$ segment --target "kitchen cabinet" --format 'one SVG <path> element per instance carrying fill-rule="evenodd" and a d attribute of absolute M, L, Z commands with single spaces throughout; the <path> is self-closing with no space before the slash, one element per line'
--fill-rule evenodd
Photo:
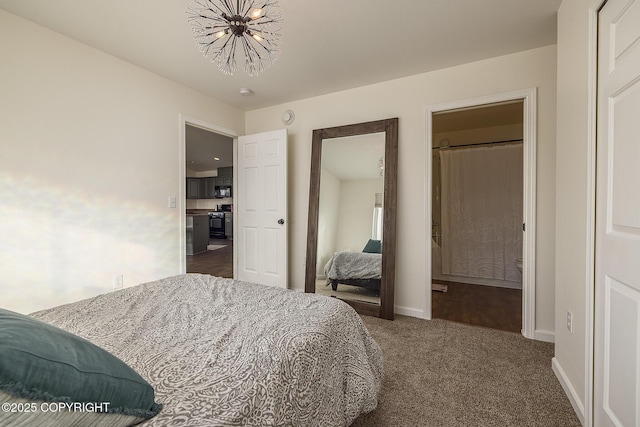
<path fill-rule="evenodd" d="M 207 178 L 205 179 L 210 179 L 214 181 L 214 185 L 221 186 L 231 186 L 233 182 L 233 181 L 232 177 L 214 177 L 212 178 Z"/>
<path fill-rule="evenodd" d="M 187 177 L 186 180 L 186 199 L 212 199 L 216 198 L 215 186 L 222 187 L 232 187 L 233 183 L 233 176 L 218 176 L 216 177 L 207 177 L 203 178 Z"/>
<path fill-rule="evenodd" d="M 209 215 L 187 215 L 186 220 L 186 255 L 192 255 L 206 251 L 209 240 Z"/>
<path fill-rule="evenodd" d="M 224 213 L 225 223 L 225 235 L 227 239 L 233 239 L 233 213 L 231 212 L 226 212 Z"/>
<path fill-rule="evenodd" d="M 186 187 L 187 199 L 197 199 L 201 198 L 201 178 L 192 178 L 186 177 Z"/>
<path fill-rule="evenodd" d="M 221 167 L 217 169 L 217 176 L 220 177 L 232 177 L 233 175 L 233 167 L 231 166 L 229 167 Z"/>
<path fill-rule="evenodd" d="M 210 199 L 215 198 L 215 186 L 220 184 L 216 184 L 218 179 L 215 177 L 209 177 L 207 178 L 201 178 L 201 184 L 204 188 L 204 191 L 201 193 L 202 197 L 200 198 Z"/>

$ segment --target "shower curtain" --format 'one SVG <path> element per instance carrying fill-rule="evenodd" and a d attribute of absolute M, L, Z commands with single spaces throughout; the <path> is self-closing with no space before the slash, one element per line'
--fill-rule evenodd
<path fill-rule="evenodd" d="M 523 170 L 522 143 L 514 144 L 440 150 L 441 165 L 442 235 L 442 274 L 519 282 L 523 279 L 515 266 L 515 259 L 522 256 L 523 188 Z"/>

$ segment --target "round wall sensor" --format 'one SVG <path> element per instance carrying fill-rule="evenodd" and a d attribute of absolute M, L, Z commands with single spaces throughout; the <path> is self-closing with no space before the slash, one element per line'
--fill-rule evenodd
<path fill-rule="evenodd" d="M 295 115 L 294 111 L 290 110 L 286 110 L 285 112 L 284 110 L 282 117 L 282 121 L 285 125 L 289 125 L 293 123 L 295 119 Z"/>

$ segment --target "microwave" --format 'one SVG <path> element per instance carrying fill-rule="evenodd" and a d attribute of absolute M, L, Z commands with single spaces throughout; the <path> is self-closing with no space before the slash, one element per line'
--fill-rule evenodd
<path fill-rule="evenodd" d="M 231 186 L 225 185 L 221 185 L 223 186 L 215 186 L 215 197 L 218 198 L 225 198 L 232 197 L 232 195 Z"/>

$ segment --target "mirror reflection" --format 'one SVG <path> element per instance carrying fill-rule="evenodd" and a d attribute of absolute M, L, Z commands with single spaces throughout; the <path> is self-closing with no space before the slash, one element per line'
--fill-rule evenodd
<path fill-rule="evenodd" d="M 305 292 L 321 292 L 341 299 L 353 307 L 358 313 L 393 320 L 394 314 L 396 217 L 396 186 L 398 151 L 398 117 L 380 120 L 313 130 L 310 179 L 307 244 L 305 271 Z"/>
<path fill-rule="evenodd" d="M 385 133 L 381 132 L 323 140 L 322 145 L 318 215 L 318 230 L 316 268 L 316 292 L 345 299 L 380 304 L 380 288 L 382 273 L 382 265 Z"/>

